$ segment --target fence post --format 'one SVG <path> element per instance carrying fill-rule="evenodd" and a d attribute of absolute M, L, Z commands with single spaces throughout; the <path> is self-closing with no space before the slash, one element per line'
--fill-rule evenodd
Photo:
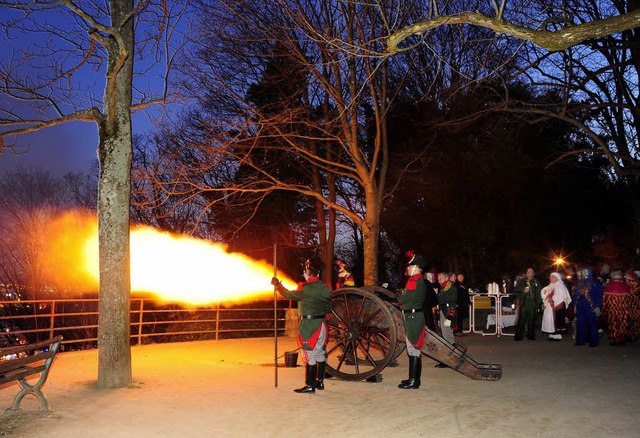
<path fill-rule="evenodd" d="M 215 340 L 218 340 L 219 334 L 218 335 L 219 327 L 219 323 L 220 319 L 219 317 L 220 309 L 220 305 L 219 303 L 217 304 L 216 313 L 215 334 Z"/>
<path fill-rule="evenodd" d="M 144 302 L 144 298 L 141 298 L 140 301 L 139 309 L 138 330 L 138 345 L 141 346 L 142 344 L 142 338 L 143 322 Z"/>
<path fill-rule="evenodd" d="M 56 301 L 52 300 L 51 304 L 50 315 L 50 332 L 49 339 L 51 339 L 54 337 L 55 321 L 55 317 Z"/>

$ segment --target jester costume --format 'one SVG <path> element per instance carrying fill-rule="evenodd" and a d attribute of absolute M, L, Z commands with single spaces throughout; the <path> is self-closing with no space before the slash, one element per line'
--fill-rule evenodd
<path fill-rule="evenodd" d="M 592 269 L 588 268 L 581 271 L 582 280 L 576 285 L 573 296 L 573 302 L 575 303 L 576 323 L 576 346 L 585 345 L 588 334 L 589 346 L 596 347 L 599 343 L 599 339 L 597 318 L 601 313 L 603 298 L 603 286 L 594 275 Z"/>
<path fill-rule="evenodd" d="M 604 285 L 603 315 L 607 323 L 608 331 L 612 346 L 616 346 L 624 344 L 630 337 L 630 329 L 629 324 L 630 320 L 631 298 L 630 288 L 622 279 L 622 274 L 617 272 L 611 273 L 611 281 Z"/>
<path fill-rule="evenodd" d="M 631 340 L 636 340 L 640 338 L 640 284 L 638 281 L 637 277 L 632 271 L 628 271 L 625 276 L 630 289 L 630 307 L 629 330 Z"/>
<path fill-rule="evenodd" d="M 528 340 L 535 340 L 536 321 L 536 317 L 539 312 L 542 305 L 541 291 L 542 287 L 538 279 L 534 277 L 523 277 L 517 281 L 515 286 L 516 296 L 517 321 L 515 337 L 516 342 L 522 340 L 526 333 Z"/>

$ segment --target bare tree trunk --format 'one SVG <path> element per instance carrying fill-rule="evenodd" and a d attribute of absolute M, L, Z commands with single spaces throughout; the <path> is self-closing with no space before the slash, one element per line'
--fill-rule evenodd
<path fill-rule="evenodd" d="M 380 216 L 380 200 L 374 195 L 367 195 L 367 210 L 364 222 L 362 228 L 363 240 L 364 286 L 378 285 L 378 254 L 380 226 L 379 220 Z"/>
<path fill-rule="evenodd" d="M 104 117 L 100 126 L 100 143 L 98 151 L 100 171 L 98 202 L 100 289 L 98 333 L 98 388 L 116 388 L 128 386 L 132 380 L 130 341 L 130 279 L 129 224 L 131 185 L 132 138 L 130 108 L 131 104 L 134 39 L 132 11 L 134 3 L 130 0 L 112 0 L 112 20 L 115 29 L 120 28 L 119 38 L 108 39 L 105 44 L 109 52 L 109 63 L 105 93 Z"/>

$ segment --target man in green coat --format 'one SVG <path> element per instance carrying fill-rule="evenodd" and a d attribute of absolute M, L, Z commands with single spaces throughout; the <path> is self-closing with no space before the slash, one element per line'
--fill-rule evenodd
<path fill-rule="evenodd" d="M 536 322 L 536 318 L 542 305 L 541 291 L 542 287 L 540 281 L 535 276 L 535 272 L 532 268 L 528 268 L 525 277 L 518 279 L 515 286 L 516 298 L 517 322 L 514 341 L 522 341 L 525 334 L 529 340 L 535 340 Z"/>
<path fill-rule="evenodd" d="M 425 262 L 422 257 L 410 251 L 406 254 L 409 258 L 405 274 L 408 278 L 405 288 L 402 291 L 401 299 L 402 309 L 406 339 L 406 347 L 409 358 L 409 379 L 404 380 L 397 386 L 402 389 L 419 389 L 421 382 L 421 348 L 424 342 L 426 331 L 423 308 L 426 295 L 426 284 L 422 276 L 422 272 L 425 266 Z"/>
<path fill-rule="evenodd" d="M 296 291 L 288 291 L 275 276 L 272 280 L 272 283 L 284 298 L 299 302 L 299 314 L 301 319 L 298 330 L 298 341 L 301 347 L 302 356 L 305 363 L 305 386 L 294 390 L 298 393 L 315 393 L 315 389 L 324 390 L 325 347 L 328 333 L 327 321 L 331 311 L 331 287 L 319 279 L 322 264 L 319 259 L 310 259 L 305 263 L 304 277 L 306 281 L 299 284 Z"/>
<path fill-rule="evenodd" d="M 440 328 L 444 339 L 451 344 L 455 346 L 455 337 L 452 326 L 455 326 L 457 319 L 457 306 L 458 292 L 455 283 L 455 276 L 452 272 L 438 273 L 438 280 L 442 288 L 438 295 Z M 446 365 L 440 364 L 436 367 L 446 367 Z"/>

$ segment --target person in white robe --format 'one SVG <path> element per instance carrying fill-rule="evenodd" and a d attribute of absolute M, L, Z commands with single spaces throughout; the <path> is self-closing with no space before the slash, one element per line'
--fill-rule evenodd
<path fill-rule="evenodd" d="M 567 288 L 564 283 L 560 274 L 556 272 L 550 273 L 550 283 L 540 291 L 544 308 L 542 322 L 542 332 L 548 334 L 548 340 L 553 341 L 560 341 L 562 338 L 562 333 L 567 331 L 566 322 L 566 310 L 571 301 L 571 297 Z"/>

